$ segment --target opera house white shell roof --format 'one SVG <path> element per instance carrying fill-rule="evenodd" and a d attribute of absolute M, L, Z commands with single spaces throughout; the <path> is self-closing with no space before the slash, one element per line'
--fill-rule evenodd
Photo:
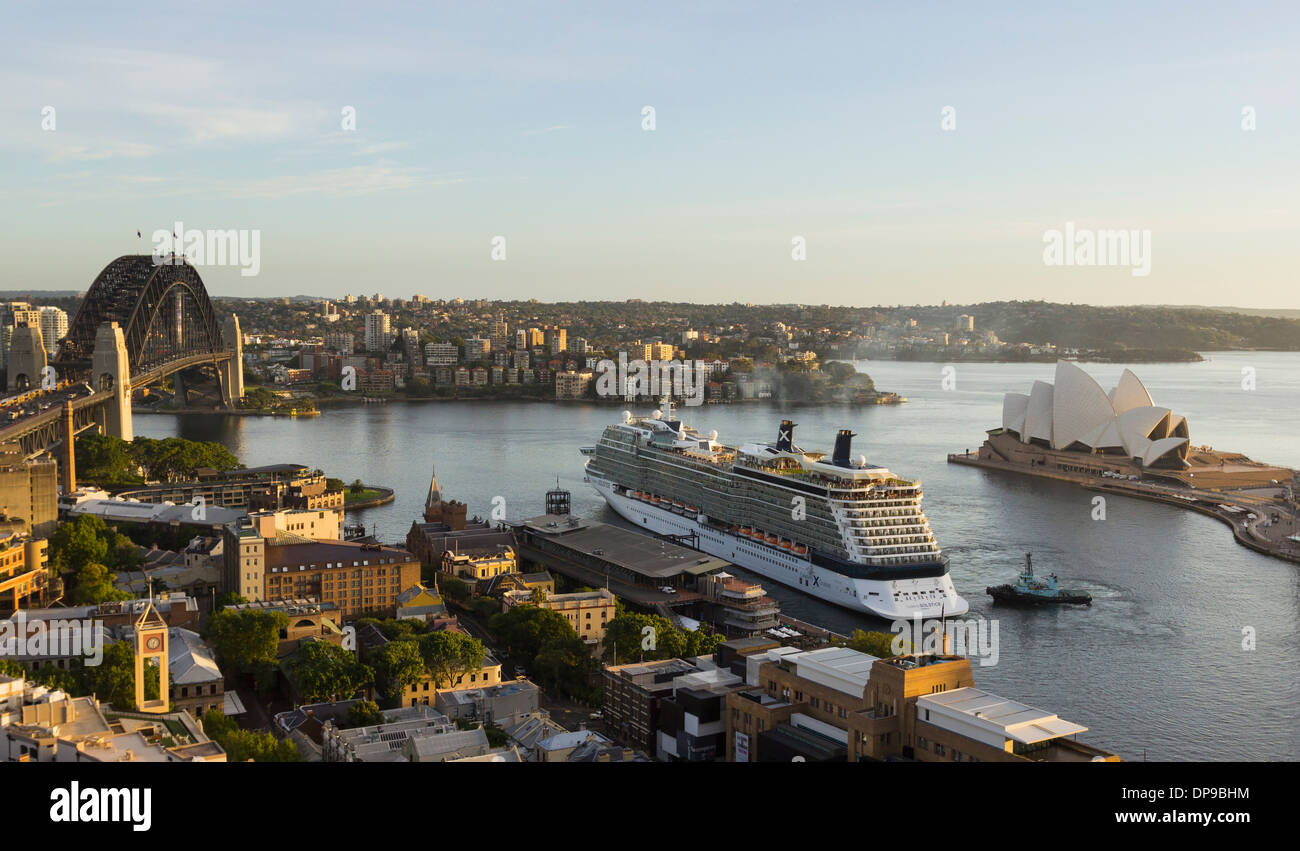
<path fill-rule="evenodd" d="M 1131 370 L 1125 369 L 1117 386 L 1108 393 L 1088 374 L 1071 361 L 1057 361 L 1054 384 L 1035 380 L 1029 394 L 1009 393 L 1004 396 L 1002 427 L 1025 443 L 1036 441 L 1058 450 L 1122 453 L 1148 467 L 1160 462 L 1164 465 L 1183 466 L 1190 443 L 1186 418 L 1154 404 L 1148 390 Z"/>

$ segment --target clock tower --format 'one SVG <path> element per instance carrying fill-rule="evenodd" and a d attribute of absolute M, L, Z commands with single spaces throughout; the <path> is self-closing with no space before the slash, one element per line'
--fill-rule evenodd
<path fill-rule="evenodd" d="M 138 711 L 149 713 L 167 713 L 169 706 L 169 659 L 168 626 L 154 606 L 151 589 L 143 612 L 134 624 L 135 650 L 135 700 Z M 155 659 L 159 667 L 159 699 L 145 700 L 145 663 Z"/>

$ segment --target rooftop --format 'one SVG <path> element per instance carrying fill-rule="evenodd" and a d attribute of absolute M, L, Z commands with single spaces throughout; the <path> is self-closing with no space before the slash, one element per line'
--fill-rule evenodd
<path fill-rule="evenodd" d="M 340 541 L 314 541 L 309 543 L 287 543 L 267 547 L 265 556 L 267 567 L 307 567 L 320 568 L 349 566 L 344 562 L 351 562 L 351 566 L 360 566 L 365 563 L 376 565 L 404 563 L 414 561 L 412 554 L 403 549 Z"/>
<path fill-rule="evenodd" d="M 181 628 L 171 628 L 169 632 L 169 672 L 172 683 L 182 685 L 222 680 L 223 676 L 215 660 L 212 650 L 197 632 Z"/>
<path fill-rule="evenodd" d="M 869 679 L 871 666 L 877 661 L 876 657 L 845 647 L 827 647 L 815 650 L 784 654 L 770 654 L 769 658 L 794 665 L 798 676 L 859 698 L 863 696 Z"/>
<path fill-rule="evenodd" d="M 1026 744 L 1034 744 L 1086 731 L 1088 728 L 1060 718 L 1055 714 L 995 695 L 974 687 L 965 687 L 942 693 L 920 696 L 917 701 L 917 713 L 929 711 L 929 722 L 951 730 L 951 722 L 964 723 L 996 736 L 999 747 L 1006 738 Z"/>
<path fill-rule="evenodd" d="M 570 515 L 542 515 L 525 521 L 523 526 L 532 532 L 554 538 L 564 546 L 588 556 L 610 563 L 646 577 L 664 579 L 682 574 L 699 575 L 730 567 L 729 562 L 662 540 L 656 540 L 641 533 Z"/>

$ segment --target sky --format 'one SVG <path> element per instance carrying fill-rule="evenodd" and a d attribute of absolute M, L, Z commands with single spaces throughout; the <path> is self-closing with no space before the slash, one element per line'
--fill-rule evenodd
<path fill-rule="evenodd" d="M 7 3 L 0 11 L 0 290 L 84 290 L 115 256 L 154 251 L 153 231 L 240 230 L 257 237 L 257 275 L 230 263 L 199 268 L 210 293 L 223 296 L 383 294 L 387 297 L 580 299 L 879 305 L 1031 299 L 1100 304 L 1201 304 L 1300 309 L 1296 258 L 1300 242 L 1300 7 L 1293 3 L 714 3 L 240 3 Z M 1068 225 L 1075 241 L 1106 231 L 1128 231 L 1147 262 L 1075 253 L 1072 266 L 1046 260 L 1045 245 Z"/>

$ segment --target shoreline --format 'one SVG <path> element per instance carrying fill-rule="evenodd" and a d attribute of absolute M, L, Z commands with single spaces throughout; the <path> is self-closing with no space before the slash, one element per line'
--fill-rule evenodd
<path fill-rule="evenodd" d="M 657 404 L 657 400 L 647 397 L 629 404 L 625 399 L 543 399 L 524 397 L 498 397 L 484 396 L 456 397 L 410 397 L 404 396 L 370 397 L 370 402 L 359 398 L 312 398 L 318 408 L 294 414 L 240 409 L 203 409 L 193 408 L 166 410 L 132 408 L 133 415 L 186 416 L 280 417 L 292 419 L 323 416 L 325 406 L 341 408 L 348 407 L 365 407 L 409 403 L 527 403 L 569 405 L 588 405 L 614 408 L 640 404 Z M 907 398 L 890 393 L 869 401 L 841 400 L 785 400 L 773 398 L 721 400 L 694 405 L 679 404 L 679 408 L 700 408 L 716 405 L 734 405 L 778 404 L 792 406 L 841 406 L 866 407 L 899 406 L 908 403 Z"/>
<path fill-rule="evenodd" d="M 347 492 L 345 488 L 345 501 L 343 507 L 344 513 L 372 508 L 391 503 L 395 501 L 395 489 L 362 483 L 365 489 L 379 491 L 379 496 L 370 499 L 349 503 L 346 498 Z"/>
<path fill-rule="evenodd" d="M 1264 555 L 1300 565 L 1300 545 L 1289 545 L 1285 536 L 1276 542 L 1255 530 L 1265 511 L 1262 506 L 1233 502 L 1232 492 L 1217 492 L 1217 498 L 1204 491 L 1191 490 L 1187 495 L 1164 492 L 1144 482 L 1102 482 L 1091 476 L 1037 468 L 979 458 L 976 454 L 950 453 L 947 457 L 948 463 L 974 467 L 997 472 L 1046 478 L 1078 485 L 1089 491 L 1148 500 L 1187 509 L 1219 520 L 1232 528 L 1234 538 L 1238 544 Z M 1260 515 L 1255 522 L 1240 519 L 1253 510 Z M 1288 515 L 1284 509 L 1270 506 L 1274 510 Z M 1291 517 L 1293 528 L 1297 518 Z"/>

